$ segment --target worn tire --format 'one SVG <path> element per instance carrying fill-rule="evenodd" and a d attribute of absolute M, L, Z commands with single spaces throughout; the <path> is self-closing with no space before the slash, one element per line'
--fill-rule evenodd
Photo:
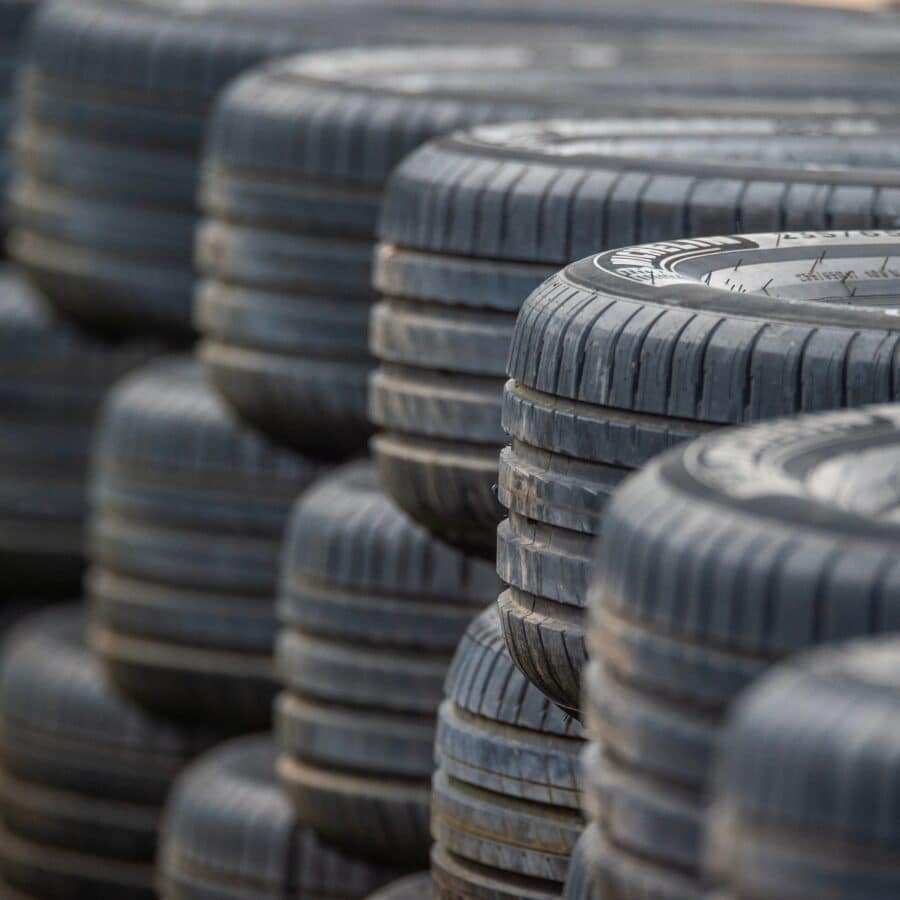
<path fill-rule="evenodd" d="M 461 871 L 444 879 L 458 887 L 438 888 L 438 896 L 459 897 L 468 864 L 474 864 L 473 896 L 507 896 L 502 893 L 476 893 L 495 881 L 498 891 L 525 890 L 524 896 L 543 896 L 555 886 L 557 897 L 561 892 L 572 851 L 582 831 L 577 757 L 582 747 L 580 727 L 542 696 L 514 667 L 505 649 L 496 611 L 490 607 L 473 622 L 460 644 L 447 677 L 447 698 L 441 706 L 435 752 L 438 767 L 433 784 L 432 829 L 438 852 L 461 861 Z"/>
<path fill-rule="evenodd" d="M 90 570 L 86 584 L 91 604 L 91 641 L 111 677 L 126 693 L 152 709 L 181 718 L 211 722 L 243 731 L 267 725 L 276 688 L 271 658 L 276 627 L 274 604 L 282 532 L 293 500 L 321 471 L 320 465 L 266 441 L 235 418 L 210 389 L 199 366 L 184 359 L 169 359 L 155 364 L 125 380 L 110 396 L 100 422 L 93 465 Z"/>
<path fill-rule="evenodd" d="M 598 838 L 596 825 L 590 824 L 584 831 L 573 852 L 563 894 L 561 900 L 601 900 L 596 880 L 596 869 L 598 864 L 596 846 Z"/>
<path fill-rule="evenodd" d="M 301 820 L 334 843 L 365 856 L 408 866 L 427 861 L 429 782 L 432 771 L 435 717 L 452 651 L 473 615 L 489 601 L 498 582 L 491 565 L 437 540 L 398 509 L 383 493 L 371 463 L 353 463 L 322 480 L 298 500 L 291 517 L 284 546 L 279 608 L 284 627 L 277 644 L 277 669 L 285 688 L 276 707 L 278 741 L 282 752 L 278 770 Z"/>
<path fill-rule="evenodd" d="M 262 900 L 273 897 L 326 896 L 349 900 L 363 897 L 395 876 L 393 871 L 355 859 L 321 842 L 311 830 L 298 822 L 278 784 L 275 772 L 277 750 L 268 735 L 235 739 L 214 749 L 190 766 L 177 781 L 167 802 L 161 832 L 157 885 L 160 896 L 166 900 Z"/>
<path fill-rule="evenodd" d="M 68 598 L 78 592 L 83 562 L 84 524 L 87 512 L 87 468 L 95 418 L 106 390 L 118 377 L 150 355 L 154 348 L 145 341 L 115 346 L 85 334 L 53 314 L 12 268 L 4 265 L 0 269 L 0 447 L 0 584 L 3 590 Z"/>
<path fill-rule="evenodd" d="M 407 876 L 384 887 L 370 896 L 367 900 L 432 900 L 433 894 L 432 878 L 430 872 L 425 872 Z"/>
<path fill-rule="evenodd" d="M 511 515 L 498 534 L 501 574 L 511 584 L 514 603 L 504 598 L 504 623 L 515 659 L 559 702 L 574 712 L 580 707 L 577 687 L 584 656 L 581 640 L 585 603 L 586 549 L 608 494 L 608 475 L 646 463 L 657 452 L 730 423 L 746 423 L 794 413 L 894 400 L 898 391 L 894 357 L 899 335 L 887 299 L 900 271 L 889 263 L 897 245 L 897 232 L 838 230 L 666 241 L 604 253 L 570 265 L 528 298 L 518 321 L 510 354 L 511 379 L 505 390 L 504 424 L 514 440 L 504 465 L 503 478 L 512 478 L 509 460 L 546 450 L 543 461 L 525 473 L 516 495 L 502 488 Z M 797 194 L 806 198 L 795 214 L 842 223 L 855 202 L 867 222 L 889 219 L 894 189 L 864 183 L 845 188 L 837 171 Z M 554 648 L 538 660 L 539 636 Z M 578 485 L 573 486 L 560 475 L 578 470 Z M 696 184 L 691 197 L 699 201 L 702 193 Z M 575 651 L 564 652 L 562 636 Z M 792 206 L 778 213 L 790 219 Z"/>
<path fill-rule="evenodd" d="M 30 616 L 8 635 L 0 665 L 0 871 L 6 884 L 30 896 L 63 898 L 75 895 L 107 898 L 152 897 L 152 865 L 156 848 L 158 820 L 165 795 L 178 770 L 194 755 L 218 738 L 198 728 L 182 729 L 148 715 L 113 690 L 88 652 L 83 639 L 84 613 L 73 607 L 60 607 Z"/>
<path fill-rule="evenodd" d="M 898 630 L 897 586 L 900 570 L 893 555 L 894 525 L 883 511 L 892 507 L 900 420 L 892 405 L 822 413 L 718 432 L 661 457 L 623 485 L 606 510 L 592 595 L 595 612 L 591 628 L 592 663 L 586 682 L 587 722 L 598 743 L 585 757 L 585 801 L 616 861 L 616 871 L 628 872 L 639 861 L 676 876 L 683 890 L 691 883 L 700 895 L 705 799 L 727 709 L 739 692 L 778 660 L 820 643 Z"/>
<path fill-rule="evenodd" d="M 856 641 L 810 653 L 775 668 L 750 688 L 733 706 L 722 742 L 713 820 L 722 827 L 715 829 L 710 855 L 732 896 L 774 897 L 787 895 L 886 899 L 900 891 L 900 866 L 897 861 L 900 833 L 892 810 L 897 809 L 897 724 L 900 707 L 897 674 L 900 663 L 900 643 L 896 637 Z"/>
<path fill-rule="evenodd" d="M 328 15 L 328 10 L 297 9 L 277 0 L 247 6 L 234 1 L 203 10 L 186 1 L 145 3 L 138 0 L 117 4 L 93 0 L 76 5 L 48 3 L 36 14 L 19 96 L 21 111 L 14 134 L 17 147 L 10 250 L 55 306 L 94 329 L 116 334 L 155 332 L 181 342 L 191 338 L 192 234 L 196 217 L 195 196 L 208 113 L 219 91 L 240 72 L 269 58 L 299 50 L 351 43 L 375 29 L 391 30 L 378 17 L 384 6 L 343 0 L 343 15 Z M 74 150 L 66 166 L 58 164 Z"/>

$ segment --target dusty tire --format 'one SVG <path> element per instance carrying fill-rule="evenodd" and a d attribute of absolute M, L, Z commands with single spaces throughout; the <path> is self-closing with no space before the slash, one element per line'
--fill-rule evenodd
<path fill-rule="evenodd" d="M 364 857 L 388 860 L 405 868 L 427 862 L 429 793 L 436 714 L 451 653 L 472 617 L 487 603 L 498 582 L 492 566 L 436 539 L 406 516 L 383 494 L 371 463 L 353 463 L 324 478 L 297 501 L 285 539 L 278 610 L 284 626 L 277 643 L 277 669 L 285 688 L 277 704 L 277 733 L 281 754 L 278 771 L 300 819 L 332 842 Z"/>
<path fill-rule="evenodd" d="M 585 658 L 582 644 L 588 547 L 615 479 L 666 449 L 729 423 L 747 423 L 789 414 L 893 400 L 898 392 L 893 357 L 898 335 L 888 299 L 900 271 L 889 264 L 898 244 L 895 232 L 837 230 L 666 241 L 609 252 L 570 265 L 528 298 L 519 317 L 510 354 L 511 380 L 505 388 L 503 422 L 513 441 L 502 462 L 500 494 L 511 514 L 499 531 L 498 559 L 511 591 L 501 604 L 512 655 L 556 701 L 577 714 L 579 673 Z M 865 221 L 882 221 L 894 214 L 868 202 L 877 196 L 889 205 L 900 194 L 885 184 L 842 186 L 840 173 L 832 172 L 819 186 L 788 182 L 805 201 L 795 215 L 843 222 L 855 207 Z M 698 201 L 704 194 L 696 184 L 691 197 Z"/>
<path fill-rule="evenodd" d="M 119 377 L 151 354 L 152 344 L 136 342 L 116 346 L 85 334 L 55 315 L 10 266 L 0 267 L 0 467 L 0 583 L 4 590 L 66 598 L 78 592 L 83 563 L 84 528 L 87 511 L 88 460 L 95 418 L 107 389 Z"/>
<path fill-rule="evenodd" d="M 489 608 L 474 621 L 460 644 L 447 678 L 446 698 L 441 707 L 435 749 L 438 768 L 433 781 L 432 831 L 436 842 L 435 853 L 447 860 L 446 873 L 436 877 L 436 896 L 450 898 L 466 896 L 488 897 L 513 896 L 543 897 L 561 894 L 572 851 L 583 829 L 578 778 L 578 754 L 583 747 L 579 724 L 563 715 L 514 668 L 505 648 L 495 609 Z"/>
<path fill-rule="evenodd" d="M 50 3 L 36 14 L 19 97 L 21 111 L 15 128 L 16 170 L 11 218 L 10 250 L 55 306 L 94 329 L 117 334 L 155 332 L 180 342 L 191 338 L 192 235 L 196 217 L 195 197 L 207 117 L 218 92 L 240 72 L 268 58 L 298 50 L 355 42 L 354 35 L 368 32 L 379 17 L 350 0 L 344 4 L 346 15 L 330 16 L 308 9 L 296 11 L 276 0 L 247 7 L 235 1 L 203 11 L 188 2 L 107 4 L 93 0 L 75 7 Z"/>
<path fill-rule="evenodd" d="M 5 883 L 29 896 L 64 898 L 75 895 L 109 898 L 151 897 L 158 819 L 165 795 L 178 770 L 218 736 L 198 729 L 184 730 L 146 714 L 110 688 L 83 641 L 83 613 L 75 608 L 59 607 L 27 618 L 9 635 L 0 665 L 0 872 Z"/>
<path fill-rule="evenodd" d="M 292 501 L 321 471 L 317 464 L 266 441 L 235 418 L 210 389 L 198 365 L 182 359 L 168 359 L 140 371 L 119 385 L 107 401 L 98 429 L 92 485 L 91 566 L 87 582 L 91 613 L 91 642 L 115 683 L 136 700 L 161 713 L 245 731 L 267 725 L 276 688 L 271 658 L 276 628 L 274 604 L 281 536 Z"/>
<path fill-rule="evenodd" d="M 789 884 L 793 893 L 820 897 L 879 898 L 895 897 L 900 887 L 896 850 L 900 843 L 897 826 L 896 748 L 900 695 L 897 689 L 900 643 L 893 637 L 851 642 L 811 653 L 777 667 L 741 696 L 732 708 L 722 744 L 710 832 L 713 839 L 708 856 L 733 898 L 783 896 L 783 885 Z M 879 786 L 872 792 L 870 778 L 877 770 Z"/>
<path fill-rule="evenodd" d="M 726 711 L 736 695 L 780 659 L 821 643 L 898 630 L 898 567 L 891 550 L 896 528 L 880 511 L 892 505 L 900 420 L 893 405 L 815 414 L 719 432 L 662 456 L 625 484 L 608 506 L 598 548 L 597 574 L 592 588 L 591 665 L 585 684 L 588 726 L 599 743 L 585 755 L 585 798 L 620 878 L 651 880 L 663 892 L 670 874 L 682 893 L 702 894 L 701 861 L 706 832 L 704 802 Z M 636 878 L 635 864 L 656 872 Z"/>
<path fill-rule="evenodd" d="M 405 877 L 388 885 L 371 895 L 367 900 L 432 900 L 433 892 L 431 875 L 428 871 Z"/>
<path fill-rule="evenodd" d="M 299 823 L 279 787 L 275 772 L 276 750 L 269 736 L 238 738 L 212 750 L 189 767 L 176 782 L 168 799 L 161 829 L 157 887 L 164 900 L 210 900 L 214 898 L 245 900 L 282 896 L 325 896 L 351 900 L 363 897 L 395 876 L 393 871 L 357 860 L 321 842 L 312 831 Z"/>

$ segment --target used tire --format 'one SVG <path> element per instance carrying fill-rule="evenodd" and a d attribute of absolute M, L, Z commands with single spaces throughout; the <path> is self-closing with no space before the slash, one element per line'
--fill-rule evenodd
<path fill-rule="evenodd" d="M 315 8 L 271 0 L 248 5 L 234 0 L 202 8 L 187 0 L 111 3 L 89 0 L 83 3 L 47 2 L 36 16 L 19 97 L 20 112 L 14 136 L 17 147 L 10 250 L 55 306 L 93 328 L 119 334 L 156 332 L 178 341 L 191 338 L 192 247 L 198 167 L 209 109 L 218 92 L 238 73 L 266 59 L 293 51 L 358 42 L 375 30 L 391 31 L 382 21 L 385 5 L 347 0 Z"/>
<path fill-rule="evenodd" d="M 769 419 L 782 415 L 893 400 L 899 396 L 894 357 L 900 339 L 891 299 L 900 271 L 891 261 L 900 247 L 900 232 L 878 231 L 877 226 L 893 219 L 894 188 L 851 168 L 845 175 L 824 173 L 822 184 L 783 183 L 779 195 L 805 197 L 795 214 L 812 225 L 853 221 L 853 210 L 841 211 L 841 199 L 855 198 L 855 209 L 873 229 L 859 232 L 816 231 L 664 241 L 600 254 L 570 265 L 527 298 L 514 331 L 502 419 L 513 444 L 502 456 L 500 496 L 511 512 L 498 531 L 498 572 L 511 588 L 499 601 L 512 658 L 550 697 L 577 714 L 580 673 L 585 660 L 584 619 L 591 543 L 612 484 L 665 448 L 727 425 Z M 795 209 L 788 205 L 778 214 L 792 219 Z M 840 188 L 858 174 L 863 183 Z"/>
<path fill-rule="evenodd" d="M 386 886 L 370 896 L 367 900 L 431 900 L 433 895 L 431 874 L 427 872 L 407 876 Z"/>
<path fill-rule="evenodd" d="M 277 669 L 286 689 L 277 702 L 277 732 L 280 749 L 279 773 L 300 820 L 330 841 L 364 857 L 393 862 L 409 870 L 427 864 L 429 792 L 436 714 L 451 653 L 473 615 L 484 606 L 497 582 L 491 566 L 435 539 L 405 516 L 381 491 L 371 463 L 354 463 L 325 478 L 298 500 L 290 521 L 284 549 L 279 608 L 284 627 L 277 642 Z"/>
<path fill-rule="evenodd" d="M 124 381 L 110 395 L 99 423 L 93 465 L 89 591 L 92 645 L 116 684 L 136 700 L 161 713 L 245 731 L 267 726 L 276 686 L 272 666 L 272 646 L 276 629 L 274 602 L 282 531 L 293 499 L 322 471 L 316 463 L 270 443 L 237 420 L 211 390 L 201 369 L 192 360 L 173 358 L 150 365 Z"/>
<path fill-rule="evenodd" d="M 726 712 L 739 691 L 784 657 L 822 643 L 900 629 L 900 568 L 894 551 L 898 532 L 889 512 L 895 502 L 900 416 L 893 404 L 807 415 L 718 432 L 664 455 L 626 483 L 608 506 L 598 548 L 597 574 L 592 589 L 591 663 L 586 680 L 587 722 L 598 743 L 585 755 L 585 807 L 598 824 L 606 874 L 599 887 L 617 897 L 667 896 L 667 885 L 682 897 L 704 897 L 700 866 L 706 831 L 703 809 Z M 829 317 L 879 316 L 884 310 L 820 306 L 820 333 Z M 793 303 L 790 307 L 794 318 L 809 304 Z M 856 253 L 874 244 L 857 239 Z M 651 893 L 639 892 L 640 884 L 656 885 Z M 685 286 L 675 283 L 670 289 L 676 298 Z M 863 342 L 867 333 L 860 324 L 856 333 Z"/>
<path fill-rule="evenodd" d="M 580 726 L 542 696 L 513 665 L 505 648 L 496 610 L 491 606 L 473 622 L 458 648 L 447 677 L 446 698 L 440 708 L 435 754 L 438 768 L 433 783 L 432 833 L 436 842 L 434 862 L 435 898 L 498 897 L 559 898 L 562 892 L 572 852 L 583 828 L 578 773 L 578 755 L 583 746 Z"/>
<path fill-rule="evenodd" d="M 571 859 L 562 900 L 603 900 L 598 891 L 596 879 L 596 872 L 599 862 L 596 851 L 597 842 L 596 825 L 591 823 L 584 831 L 576 846 Z"/>
<path fill-rule="evenodd" d="M 310 829 L 299 823 L 279 787 L 275 772 L 276 750 L 270 736 L 251 736 L 228 741 L 197 760 L 178 779 L 167 802 L 161 832 L 157 884 L 160 897 L 166 900 L 281 900 L 286 898 L 325 897 L 349 900 L 365 897 L 394 876 L 392 870 L 358 860 L 322 842 Z"/>
<path fill-rule="evenodd" d="M 78 593 L 84 562 L 84 529 L 87 510 L 87 471 L 94 421 L 106 390 L 118 377 L 148 357 L 155 348 L 148 343 L 135 342 L 115 345 L 85 334 L 55 315 L 9 266 L 0 266 L 0 521 L 0 589 L 6 594 L 40 594 L 65 600 Z"/>
<path fill-rule="evenodd" d="M 370 382 L 370 414 L 382 430 L 372 445 L 387 489 L 412 516 L 454 540 L 473 541 L 491 550 L 502 513 L 495 490 L 498 480 L 496 458 L 504 441 L 500 410 L 506 362 L 517 313 L 528 294 L 568 262 L 598 250 L 642 242 L 721 233 L 814 228 L 893 227 L 900 211 L 894 128 L 874 122 L 805 124 L 709 118 L 703 119 L 645 119 L 500 125 L 438 139 L 409 156 L 391 177 L 386 190 L 375 282 L 384 297 L 371 314 L 371 345 L 380 366 Z M 500 501 L 540 523 L 594 535 L 602 499 L 637 459 L 606 457 L 603 469 L 547 456 L 548 448 L 513 431 L 514 445 L 501 463 Z M 541 343 L 543 322 L 563 321 L 549 311 L 534 327 L 523 317 L 520 340 Z M 547 334 L 546 367 L 556 360 L 553 330 Z M 673 424 L 672 441 L 691 429 L 691 422 Z M 574 484 L 581 479 L 593 483 L 579 493 Z M 570 303 L 563 314 L 576 315 L 577 303 Z M 554 306 L 544 290 L 544 307 Z M 703 110 L 703 99 L 690 108 Z"/>
<path fill-rule="evenodd" d="M 75 607 L 59 607 L 30 616 L 8 635 L 0 665 L 0 875 L 5 885 L 30 897 L 153 898 L 153 868 L 159 814 L 169 785 L 188 760 L 217 738 L 197 728 L 184 729 L 146 714 L 111 688 L 83 643 L 84 614 Z"/>
<path fill-rule="evenodd" d="M 723 886 L 734 900 L 815 896 L 827 900 L 887 900 L 900 892 L 897 760 L 900 729 L 900 640 L 895 637 L 851 642 L 838 648 L 823 649 L 777 667 L 739 698 L 732 710 L 722 744 L 710 834 L 714 836 L 711 863 L 719 868 Z"/>

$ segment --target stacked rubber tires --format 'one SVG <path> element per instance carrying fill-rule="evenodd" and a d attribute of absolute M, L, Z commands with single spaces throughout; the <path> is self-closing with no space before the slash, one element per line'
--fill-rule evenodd
<path fill-rule="evenodd" d="M 405 154 L 434 135 L 483 121 L 546 115 L 553 109 L 586 110 L 593 104 L 588 89 L 598 69 L 610 66 L 603 52 L 581 64 L 560 48 L 500 47 L 491 52 L 468 46 L 432 49 L 344 51 L 292 58 L 244 76 L 224 95 L 213 118 L 203 176 L 204 223 L 197 240 L 197 261 L 204 278 L 198 289 L 195 318 L 203 339 L 201 354 L 215 386 L 247 420 L 304 451 L 333 457 L 364 448 L 372 429 L 366 410 L 366 379 L 374 364 L 368 349 L 368 317 L 376 294 L 371 286 L 371 257 L 384 182 Z"/>
<path fill-rule="evenodd" d="M 819 644 L 897 630 L 900 575 L 896 554 L 897 526 L 890 512 L 896 504 L 900 413 L 888 404 L 800 417 L 715 433 L 665 455 L 625 484 L 606 509 L 592 594 L 591 664 L 586 681 L 587 722 L 595 742 L 585 757 L 585 806 L 597 824 L 597 840 L 590 850 L 602 898 L 703 897 L 704 812 L 725 715 L 737 693 L 782 658 Z M 767 705 L 748 700 L 748 717 L 722 749 L 726 788 L 735 829 L 727 875 L 734 879 L 735 897 L 888 897 L 896 887 L 896 828 L 889 812 L 896 793 L 892 780 L 891 695 L 882 684 L 896 673 L 896 656 L 873 651 L 870 660 L 843 669 L 839 653 L 833 676 L 811 664 Z M 820 323 L 822 343 L 806 340 L 807 389 L 824 389 L 814 376 L 818 349 L 828 347 L 828 371 L 840 373 L 844 390 L 858 385 L 855 360 L 840 366 L 839 329 Z M 865 281 L 865 238 L 854 246 L 852 235 L 831 260 L 857 272 L 867 304 L 896 290 L 874 265 Z M 895 334 L 881 330 L 876 340 L 885 349 L 882 385 L 890 383 Z M 786 295 L 795 281 L 773 263 L 754 272 L 774 278 Z M 859 316 L 862 309 L 836 306 L 820 310 L 821 319 Z M 809 267 L 796 265 L 798 250 L 788 249 L 781 269 L 807 274 Z M 870 337 L 860 322 L 853 330 L 860 351 Z M 884 308 L 867 307 L 865 315 L 886 317 Z M 672 281 L 674 296 L 686 287 Z"/>
<path fill-rule="evenodd" d="M 216 734 L 171 725 L 140 711 L 113 691 L 84 644 L 84 614 L 76 608 L 60 607 L 36 614 L 10 632 L 0 668 L 0 867 L 5 895 L 28 897 L 110 897 L 153 898 L 153 868 L 158 820 L 165 795 L 174 776 L 187 760 L 214 740 Z"/>
<path fill-rule="evenodd" d="M 381 365 L 370 383 L 370 413 L 382 429 L 372 444 L 388 492 L 416 519 L 456 540 L 493 550 L 501 510 L 494 487 L 498 483 L 497 456 L 505 442 L 500 407 L 513 328 L 524 298 L 563 265 L 599 249 L 697 235 L 781 229 L 877 227 L 894 223 L 899 199 L 893 129 L 872 122 L 850 136 L 841 124 L 793 126 L 763 120 L 636 119 L 632 121 L 562 122 L 487 127 L 439 139 L 415 152 L 394 172 L 386 192 L 375 281 L 384 296 L 372 315 L 372 348 Z M 593 479 L 593 499 L 547 498 L 553 476 L 539 474 L 545 466 L 580 466 L 580 460 L 547 457 L 559 449 L 530 438 L 516 418 L 515 399 L 508 401 L 504 426 L 514 440 L 501 465 L 500 500 L 511 512 L 501 538 L 500 573 L 517 591 L 572 606 L 584 605 L 584 576 L 560 579 L 547 562 L 523 560 L 519 545 L 549 541 L 551 526 L 561 553 L 580 555 L 596 530 L 599 505 L 628 468 L 642 464 L 640 453 L 624 458 L 569 452 L 567 457 L 608 464 L 607 469 L 569 471 L 563 480 Z M 518 340 L 541 345 L 545 320 L 521 317 Z M 577 706 L 577 680 L 565 673 L 561 684 L 546 687 L 570 708 Z M 569 379 L 580 362 L 566 358 L 558 377 Z M 545 350 L 548 369 L 560 359 L 555 342 Z M 510 372 L 526 390 L 533 375 Z M 534 532 L 526 518 L 541 524 Z"/>
<path fill-rule="evenodd" d="M 244 732 L 267 726 L 276 686 L 271 658 L 276 625 L 274 603 L 282 532 L 294 497 L 322 471 L 317 463 L 270 443 L 235 418 L 209 387 L 202 369 L 192 360 L 177 358 L 160 361 L 124 380 L 110 395 L 98 427 L 92 484 L 91 565 L 87 580 L 92 645 L 114 682 L 137 701 L 163 714 Z"/>
<path fill-rule="evenodd" d="M 148 357 L 154 348 L 151 344 L 134 342 L 112 345 L 82 332 L 56 315 L 10 266 L 0 264 L 0 566 L 2 591 L 61 598 L 76 595 L 84 563 L 84 524 L 87 508 L 87 470 L 94 420 L 106 390 L 118 377 Z"/>
<path fill-rule="evenodd" d="M 16 162 L 10 250 L 55 306 L 91 327 L 117 334 L 154 332 L 182 342 L 191 338 L 192 260 L 197 178 L 209 109 L 219 91 L 241 71 L 265 59 L 307 47 L 351 43 L 378 20 L 379 5 L 345 2 L 301 7 L 276 0 L 247 5 L 237 0 L 200 7 L 188 0 L 127 0 L 121 4 L 89 0 L 77 3 L 54 2 L 43 7 L 36 18 L 20 96 L 19 118 L 15 130 Z"/>
<path fill-rule="evenodd" d="M 722 765 L 713 807 L 717 847 L 710 851 L 711 861 L 721 869 L 732 898 L 780 898 L 804 895 L 825 898 L 868 898 L 886 900 L 900 893 L 897 776 L 897 742 L 900 731 L 900 698 L 897 676 L 900 671 L 900 642 L 895 637 L 857 641 L 835 649 L 824 649 L 774 670 L 736 704 L 722 746 Z"/>
<path fill-rule="evenodd" d="M 222 900 L 264 900 L 287 897 L 324 897 L 347 900 L 363 897 L 393 877 L 391 870 L 362 862 L 320 842 L 313 832 L 298 823 L 275 777 L 276 750 L 268 737 L 251 736 L 232 740 L 201 758 L 184 772 L 170 796 L 163 825 L 157 886 L 161 900 L 200 900 L 213 897 Z"/>
<path fill-rule="evenodd" d="M 896 234 L 875 230 L 854 234 L 838 230 L 665 241 L 607 252 L 570 265 L 528 298 L 519 317 L 509 358 L 510 379 L 503 397 L 503 424 L 513 443 L 502 455 L 499 494 L 510 515 L 498 530 L 498 571 L 510 587 L 499 602 L 512 657 L 547 694 L 570 711 L 578 711 L 580 672 L 585 659 L 584 619 L 592 541 L 611 490 L 624 476 L 667 448 L 727 423 L 742 423 L 794 413 L 893 400 L 898 395 L 892 355 L 898 338 L 889 298 L 899 270 L 890 262 L 896 251 Z M 786 183 L 771 186 L 782 200 L 773 207 L 789 222 L 799 219 L 814 227 L 855 223 L 876 229 L 895 217 L 896 187 L 868 182 L 861 171 L 857 185 Z M 753 180 L 742 193 L 746 202 L 765 182 Z M 750 206 L 738 211 L 745 220 L 754 217 Z M 717 180 L 722 198 L 735 195 Z M 794 191 L 803 206 L 791 207 Z M 645 191 L 642 209 L 651 208 Z M 702 195 L 692 180 L 694 198 Z"/>
<path fill-rule="evenodd" d="M 577 757 L 583 746 L 581 727 L 546 699 L 514 667 L 505 648 L 495 608 L 489 608 L 473 622 L 459 646 L 447 677 L 446 698 L 441 706 L 435 749 L 437 770 L 434 776 L 432 873 L 436 896 L 445 900 L 476 898 L 547 900 L 561 896 L 570 857 L 582 831 Z"/>
<path fill-rule="evenodd" d="M 330 842 L 363 857 L 388 862 L 409 871 L 427 864 L 429 843 L 429 794 L 436 714 L 450 657 L 471 618 L 490 601 L 497 579 L 490 564 L 444 544 L 410 521 L 383 493 L 369 462 L 343 467 L 301 497 L 293 513 L 285 543 L 279 605 L 284 628 L 278 640 L 277 668 L 286 688 L 276 707 L 280 776 L 300 820 Z"/>

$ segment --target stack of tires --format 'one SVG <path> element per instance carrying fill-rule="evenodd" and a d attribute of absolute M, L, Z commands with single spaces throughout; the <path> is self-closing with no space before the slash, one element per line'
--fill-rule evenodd
<path fill-rule="evenodd" d="M 702 164 L 688 164 L 692 176 L 642 176 L 637 206 L 645 236 L 659 235 L 660 221 L 683 221 L 692 233 L 710 233 L 720 219 L 814 228 L 829 225 L 834 231 L 669 240 L 602 253 L 569 266 L 528 297 L 515 328 L 503 401 L 503 424 L 513 443 L 501 456 L 499 495 L 510 514 L 498 530 L 498 571 L 509 587 L 499 601 L 510 652 L 522 670 L 563 707 L 577 714 L 581 668 L 585 661 L 584 620 L 592 540 L 597 535 L 606 500 L 622 478 L 665 449 L 719 427 L 791 414 L 896 399 L 897 385 L 892 373 L 896 326 L 886 298 L 867 299 L 868 284 L 892 286 L 900 270 L 892 265 L 897 235 L 877 229 L 896 220 L 900 182 L 890 170 L 765 169 L 725 182 L 721 169 L 708 181 L 696 175 Z M 845 225 L 874 229 L 847 235 Z M 718 199 L 704 194 L 708 184 Z"/>
<path fill-rule="evenodd" d="M 583 828 L 577 757 L 583 746 L 581 726 L 552 704 L 514 668 L 504 645 L 495 608 L 490 607 L 473 622 L 458 648 L 446 681 L 446 698 L 441 706 L 435 749 L 437 771 L 434 776 L 432 876 L 437 898 L 489 897 L 506 900 L 553 900 L 561 895 L 571 856 Z"/>
<path fill-rule="evenodd" d="M 662 456 L 620 489 L 606 510 L 592 592 L 591 663 L 586 680 L 587 722 L 595 742 L 585 756 L 585 806 L 598 827 L 590 851 L 600 897 L 704 897 L 703 860 L 706 804 L 726 713 L 739 691 L 780 660 L 814 645 L 897 630 L 900 592 L 896 521 L 900 412 L 891 404 L 802 416 L 712 434 Z M 735 897 L 889 897 L 897 887 L 896 867 L 889 859 L 898 846 L 891 810 L 895 745 L 885 680 L 896 675 L 896 657 L 873 651 L 867 662 L 803 670 L 787 686 L 746 701 L 747 717 L 723 747 L 728 835 L 712 820 L 731 855 L 726 866 Z M 835 322 L 860 315 L 859 308 L 821 305 L 817 336 L 805 341 L 804 382 L 809 392 L 826 390 L 816 371 L 826 349 L 828 377 L 851 393 L 866 381 L 890 384 L 898 334 Z M 892 305 L 898 282 L 864 254 L 876 239 L 851 235 L 824 265 L 851 269 L 869 315 L 889 319 L 890 307 L 874 307 L 880 297 Z M 750 268 L 753 280 L 774 277 L 780 306 L 811 306 L 791 291 L 807 292 L 808 258 L 789 245 L 779 261 Z M 841 366 L 841 337 L 849 332 L 861 353 L 870 339 L 883 349 L 863 358 L 880 360 L 882 368 L 867 379 L 855 356 Z M 900 252 L 900 241 L 881 241 L 880 252 Z M 796 331 L 798 323 L 770 324 L 769 329 Z M 713 277 L 732 277 L 735 268 L 729 263 Z M 684 296 L 685 284 L 671 281 L 669 289 Z M 838 277 L 830 282 L 832 295 L 843 288 Z"/>
<path fill-rule="evenodd" d="M 471 619 L 489 603 L 498 580 L 490 564 L 441 542 L 411 521 L 384 495 L 370 462 L 350 464 L 321 481 L 297 501 L 285 541 L 279 607 L 284 627 L 278 640 L 277 667 L 285 687 L 277 705 L 277 736 L 280 749 L 279 774 L 300 820 L 332 843 L 362 857 L 408 870 L 427 866 L 429 844 L 429 798 L 436 716 L 451 655 Z"/>
<path fill-rule="evenodd" d="M 271 661 L 276 624 L 274 602 L 282 534 L 293 499 L 323 470 L 319 464 L 266 440 L 235 417 L 209 386 L 201 367 L 189 358 L 163 359 L 124 380 L 111 392 L 98 425 L 93 465 L 89 571 L 86 584 L 91 610 L 91 643 L 115 684 L 141 704 L 166 716 L 217 726 L 222 731 L 244 732 L 268 726 L 276 685 Z"/>
<path fill-rule="evenodd" d="M 138 709 L 114 690 L 87 649 L 84 638 L 84 613 L 77 608 L 63 606 L 35 614 L 9 633 L 0 668 L 0 869 L 5 896 L 44 898 L 79 897 L 153 899 L 153 865 L 160 810 L 173 777 L 192 756 L 211 744 L 217 735 L 195 727 L 174 726 Z"/>
<path fill-rule="evenodd" d="M 887 900 L 900 894 L 897 761 L 900 730 L 900 640 L 892 637 L 854 641 L 842 647 L 823 649 L 778 667 L 736 703 L 723 743 L 712 816 L 715 844 L 709 852 L 711 866 L 724 872 L 723 885 L 733 900 L 786 897 L 786 884 L 792 894 L 829 898 L 865 897 L 874 900 Z"/>
<path fill-rule="evenodd" d="M 241 71 L 268 58 L 300 49 L 354 43 L 367 38 L 384 5 L 341 0 L 335 4 L 298 6 L 274 0 L 247 5 L 235 0 L 199 7 L 189 0 L 114 3 L 89 0 L 80 3 L 50 2 L 37 16 L 21 89 L 19 114 L 14 137 L 17 152 L 10 250 L 55 306 L 91 327 L 118 334 L 155 332 L 177 342 L 191 338 L 192 256 L 197 178 L 209 109 L 222 88 Z"/>

